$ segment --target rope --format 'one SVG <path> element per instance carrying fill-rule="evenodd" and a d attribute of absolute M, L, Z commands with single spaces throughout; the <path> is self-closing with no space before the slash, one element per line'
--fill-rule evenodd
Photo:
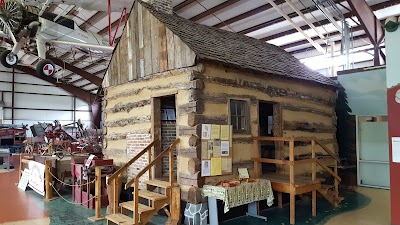
<path fill-rule="evenodd" d="M 54 175 L 50 172 L 52 171 L 49 171 L 49 172 L 53 178 L 57 179 L 56 180 L 64 185 L 74 187 L 81 187 L 86 185 L 91 184 L 95 182 L 95 180 L 89 182 L 84 184 L 69 184 L 64 182 L 60 180 Z"/>
<path fill-rule="evenodd" d="M 72 202 L 64 198 L 56 189 L 53 185 L 53 184 L 50 183 L 50 184 L 54 190 L 59 196 L 61 198 L 65 201 L 71 204 L 77 205 L 81 205 L 82 204 L 87 203 L 96 198 L 96 196 L 95 196 L 91 198 L 86 201 L 80 203 Z M 104 195 L 100 196 L 101 197 L 99 198 L 104 197 L 108 195 Z"/>

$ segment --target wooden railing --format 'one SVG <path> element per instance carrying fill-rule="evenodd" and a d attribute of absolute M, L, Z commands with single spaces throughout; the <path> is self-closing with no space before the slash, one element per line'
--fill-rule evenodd
<path fill-rule="evenodd" d="M 119 205 L 118 207 L 119 199 L 118 193 L 119 187 L 119 178 L 123 172 L 127 170 L 131 164 L 132 164 L 136 161 L 147 152 L 149 161 L 151 160 L 151 151 L 153 146 L 160 143 L 160 139 L 156 139 L 152 142 L 140 152 L 133 158 L 109 177 L 107 183 L 108 185 L 112 184 L 113 186 L 113 202 L 108 204 L 112 205 L 113 212 L 114 214 L 118 213 L 118 211 Z M 151 178 L 151 171 L 149 171 L 149 178 Z"/>
<path fill-rule="evenodd" d="M 128 189 L 133 183 L 134 185 L 134 224 L 138 224 L 139 220 L 138 208 L 139 200 L 139 195 L 138 197 L 139 191 L 139 183 L 140 177 L 148 171 L 150 171 L 153 166 L 158 162 L 162 160 L 163 156 L 168 153 L 169 153 L 169 178 L 170 186 L 171 186 L 170 190 L 171 192 L 173 185 L 174 187 L 174 167 L 173 150 L 178 143 L 180 142 L 179 138 L 178 138 L 166 149 L 162 152 L 155 158 L 132 179 L 128 182 L 126 184 L 124 189 Z M 171 196 L 171 193 L 169 193 L 169 196 Z"/>
<path fill-rule="evenodd" d="M 338 196 L 339 189 L 338 191 L 339 182 L 341 182 L 341 179 L 338 175 L 338 171 L 337 169 L 339 161 L 339 158 L 331 151 L 320 141 L 315 137 L 253 137 L 253 143 L 254 147 L 252 160 L 254 161 L 255 176 L 258 177 L 261 173 L 260 174 L 261 163 L 268 163 L 282 165 L 288 165 L 290 169 L 289 180 L 290 178 L 290 189 L 294 189 L 295 179 L 294 166 L 302 164 L 312 164 L 312 181 L 314 182 L 316 179 L 316 166 L 317 164 L 325 170 L 334 177 L 335 195 L 336 199 Z M 260 141 L 268 141 L 289 142 L 289 159 L 290 160 L 261 158 L 260 153 L 259 147 Z M 311 158 L 302 160 L 295 160 L 294 147 L 294 142 L 311 142 Z M 334 165 L 334 172 L 320 160 L 316 156 L 316 145 L 318 145 L 333 159 Z"/>

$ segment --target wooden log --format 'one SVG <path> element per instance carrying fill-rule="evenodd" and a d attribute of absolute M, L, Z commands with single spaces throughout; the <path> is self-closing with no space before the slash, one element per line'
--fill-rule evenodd
<path fill-rule="evenodd" d="M 184 201 L 186 201 L 191 204 L 198 204 L 202 202 L 203 202 L 202 192 L 200 188 L 196 187 L 190 187 L 188 193 L 188 198 Z"/>
<path fill-rule="evenodd" d="M 284 121 L 283 126 L 283 130 L 292 130 L 309 132 L 314 133 L 336 133 L 336 126 L 332 125 L 326 125 L 322 123 L 313 123 L 297 121 Z"/>
<path fill-rule="evenodd" d="M 189 139 L 189 146 L 194 147 L 195 147 L 200 144 L 200 140 L 201 141 L 199 137 L 195 135 L 192 134 Z"/>
<path fill-rule="evenodd" d="M 197 125 L 193 126 L 178 126 L 178 136 L 186 136 L 195 135 L 200 137 L 201 135 L 201 125 Z"/>
<path fill-rule="evenodd" d="M 195 173 L 200 171 L 201 169 L 201 163 L 200 159 L 196 158 L 191 158 L 190 160 L 189 158 L 188 165 L 188 170 L 191 174 L 195 174 Z"/>
<path fill-rule="evenodd" d="M 188 116 L 188 125 L 192 127 L 197 125 L 200 124 L 221 124 L 219 125 L 227 124 L 228 122 L 228 117 L 227 115 L 219 116 L 207 116 L 199 114 L 194 113 L 190 113 Z"/>
<path fill-rule="evenodd" d="M 200 159 L 201 157 L 201 145 L 199 145 L 195 147 L 191 147 L 183 148 L 181 147 L 177 149 L 177 155 L 183 157 L 192 158 L 196 158 Z"/>
<path fill-rule="evenodd" d="M 128 113 L 133 109 L 146 106 L 146 105 L 150 105 L 151 101 L 150 99 L 146 99 L 144 100 L 140 100 L 140 101 L 125 103 L 127 104 L 118 103 L 111 108 L 107 109 L 106 112 L 111 112 L 115 113 L 122 112 L 128 112 Z"/>
<path fill-rule="evenodd" d="M 135 124 L 146 123 L 151 122 L 150 117 L 151 116 L 137 116 L 139 117 L 134 117 L 123 119 L 118 120 L 114 121 L 108 121 L 104 123 L 105 126 L 110 127 L 123 127 L 129 125 Z"/>
<path fill-rule="evenodd" d="M 202 100 L 198 100 L 194 102 L 191 102 L 181 105 L 178 106 L 178 109 L 179 115 L 185 115 L 190 113 L 194 113 L 201 114 L 204 112 L 204 103 Z"/>
<path fill-rule="evenodd" d="M 333 106 L 330 112 L 320 110 L 313 108 L 306 107 L 301 105 L 295 105 L 288 103 L 282 103 L 282 109 L 291 111 L 302 112 L 308 112 L 313 114 L 325 116 L 330 117 L 335 117 L 335 110 Z"/>
<path fill-rule="evenodd" d="M 198 79 L 199 80 L 195 80 L 191 81 L 189 86 L 191 90 L 192 89 L 203 90 L 204 88 L 204 82 L 202 80 Z"/>

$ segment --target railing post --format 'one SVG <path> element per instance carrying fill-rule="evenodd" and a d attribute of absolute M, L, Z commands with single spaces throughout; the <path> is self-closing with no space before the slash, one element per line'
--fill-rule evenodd
<path fill-rule="evenodd" d="M 335 195 L 334 193 L 336 200 L 339 196 L 339 182 L 335 177 L 334 181 L 335 191 Z M 334 158 L 334 172 L 337 176 L 338 174 L 338 163 Z M 335 200 L 335 205 L 337 208 L 338 204 Z"/>
<path fill-rule="evenodd" d="M 257 159 L 260 158 L 259 143 L 259 141 L 257 140 L 253 140 L 253 154 L 252 152 L 253 158 Z M 255 178 L 259 178 L 260 176 L 260 165 L 261 163 L 256 160 L 253 162 L 254 168 L 254 176 Z"/>
<path fill-rule="evenodd" d="M 174 183 L 174 164 L 173 153 L 173 149 L 171 146 L 169 149 L 169 177 L 171 188 L 173 187 Z"/>
<path fill-rule="evenodd" d="M 52 180 L 51 171 L 50 171 L 52 167 L 52 161 L 50 160 L 46 160 L 45 163 L 45 190 L 46 188 L 45 199 L 46 201 L 50 201 L 52 198 L 52 190 L 51 186 L 52 184 Z"/>
<path fill-rule="evenodd" d="M 101 214 L 101 167 L 97 166 L 96 168 L 95 166 L 95 216 L 93 217 L 89 217 L 88 219 L 95 222 L 100 220 L 104 220 L 105 219 Z"/>
<path fill-rule="evenodd" d="M 138 224 L 139 220 L 138 218 L 139 216 L 138 212 L 139 196 L 138 197 L 139 189 L 139 184 L 138 186 L 139 181 L 138 177 L 135 177 L 134 188 L 134 214 L 133 212 L 134 216 L 134 223 L 135 225 Z M 152 205 L 151 207 L 153 207 Z"/>
<path fill-rule="evenodd" d="M 316 216 L 316 190 L 315 190 L 313 191 L 312 192 L 312 216 Z M 313 161 L 312 164 L 312 179 L 313 183 L 315 182 L 316 178 L 316 161 Z M 311 142 L 312 159 L 315 160 L 315 141 L 314 138 Z"/>
<path fill-rule="evenodd" d="M 148 164 L 150 164 L 152 160 L 152 148 L 149 148 L 148 151 Z M 152 180 L 152 167 L 150 167 L 148 173 L 149 180 Z"/>
<path fill-rule="evenodd" d="M 294 158 L 294 138 L 292 137 L 289 142 L 289 157 L 290 165 L 289 163 L 290 171 L 290 224 L 295 224 L 295 181 Z"/>
<path fill-rule="evenodd" d="M 112 212 L 113 210 L 113 214 L 117 214 L 118 212 L 118 210 L 119 206 L 118 208 L 119 198 L 118 194 L 119 186 L 118 188 L 119 184 L 119 175 L 113 179 L 113 204 L 112 202 L 113 207 Z"/>

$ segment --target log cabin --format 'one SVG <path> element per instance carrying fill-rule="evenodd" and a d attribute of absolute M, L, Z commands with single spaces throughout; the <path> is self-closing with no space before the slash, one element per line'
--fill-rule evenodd
<path fill-rule="evenodd" d="M 105 91 L 104 119 L 105 144 L 103 153 L 122 166 L 133 158 L 156 138 L 162 142 L 154 147 L 154 154 L 159 153 L 177 139 L 181 140 L 174 150 L 174 176 L 181 189 L 181 199 L 191 204 L 202 203 L 201 188 L 204 184 L 215 184 L 223 180 L 229 180 L 237 177 L 237 168 L 248 168 L 250 174 L 254 176 L 253 147 L 253 137 L 263 136 L 278 137 L 315 137 L 337 155 L 335 102 L 336 102 L 336 85 L 334 81 L 308 68 L 293 56 L 276 46 L 241 34 L 201 25 L 173 14 L 171 1 L 163 0 L 144 1 L 136 1 L 114 54 L 107 73 L 103 81 L 103 87 Z M 202 124 L 232 124 L 232 168 L 233 173 L 225 176 L 201 177 L 201 130 Z M 259 154 L 265 158 L 282 159 L 289 159 L 289 144 L 262 142 Z M 156 164 L 152 174 L 146 173 L 140 178 L 143 182 L 151 177 L 160 178 L 169 176 L 168 156 Z M 127 180 L 133 177 L 150 162 L 148 156 L 144 155 L 128 167 Z M 302 159 L 311 158 L 310 143 L 295 143 L 295 158 Z M 262 171 L 289 174 L 289 169 L 282 165 L 262 166 Z M 311 167 L 307 165 L 296 166 L 296 175 L 311 174 Z M 168 111 L 166 109 L 172 110 L 172 119 L 162 119 Z M 322 148 L 316 147 L 316 155 L 325 156 Z"/>

